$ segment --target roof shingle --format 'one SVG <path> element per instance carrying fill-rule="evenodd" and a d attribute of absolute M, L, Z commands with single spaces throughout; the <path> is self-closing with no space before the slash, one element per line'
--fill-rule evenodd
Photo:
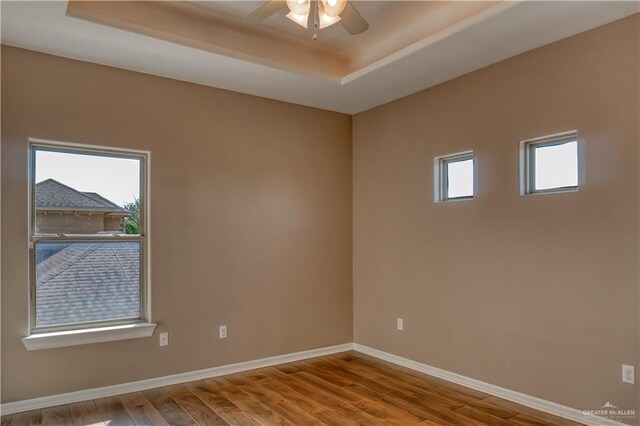
<path fill-rule="evenodd" d="M 64 210 L 91 211 L 109 213 L 120 213 L 128 216 L 129 212 L 116 204 L 94 192 L 82 192 L 61 183 L 53 179 L 47 179 L 36 184 L 35 189 L 36 210 Z"/>
<path fill-rule="evenodd" d="M 140 246 L 138 242 L 112 242 L 92 243 L 70 243 L 60 250 L 60 244 L 56 243 L 59 251 L 39 262 L 36 267 L 36 321 L 38 326 L 53 325 L 92 321 L 140 317 Z M 47 251 L 46 245 L 39 244 L 43 249 Z"/>

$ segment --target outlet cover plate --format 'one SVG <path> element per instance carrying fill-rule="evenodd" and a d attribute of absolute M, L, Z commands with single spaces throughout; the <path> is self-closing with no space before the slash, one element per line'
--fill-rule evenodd
<path fill-rule="evenodd" d="M 169 343 L 168 338 L 168 332 L 163 332 L 159 334 L 159 345 L 162 346 L 168 346 Z"/>
<path fill-rule="evenodd" d="M 635 384 L 635 375 L 634 366 L 630 365 L 624 365 L 623 363 L 622 368 L 622 380 L 624 383 Z"/>

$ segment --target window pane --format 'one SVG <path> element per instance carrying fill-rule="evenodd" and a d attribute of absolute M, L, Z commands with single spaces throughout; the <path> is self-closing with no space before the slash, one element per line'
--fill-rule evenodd
<path fill-rule="evenodd" d="M 578 178 L 577 141 L 556 145 L 540 146 L 534 147 L 535 157 L 535 190 L 541 190 L 566 187 L 576 187 L 578 184 Z"/>
<path fill-rule="evenodd" d="M 92 242 L 88 243 L 52 242 L 38 242 L 35 247 L 36 253 L 36 326 L 46 326 L 93 321 L 140 317 L 140 294 L 141 282 L 140 275 L 140 242 Z"/>
<path fill-rule="evenodd" d="M 36 234 L 60 234 L 139 233 L 139 225 L 140 173 L 141 163 L 139 159 L 41 150 L 35 150 L 35 192 Z"/>
<path fill-rule="evenodd" d="M 448 162 L 446 171 L 447 173 L 447 198 L 469 197 L 473 196 L 473 159 L 461 160 L 463 161 Z"/>

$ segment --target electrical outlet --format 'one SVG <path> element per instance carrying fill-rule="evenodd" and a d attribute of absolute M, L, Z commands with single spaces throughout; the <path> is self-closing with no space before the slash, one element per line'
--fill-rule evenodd
<path fill-rule="evenodd" d="M 635 384 L 635 377 L 634 366 L 630 365 L 624 365 L 623 363 L 622 368 L 622 380 L 624 383 Z"/>
<path fill-rule="evenodd" d="M 163 332 L 159 334 L 159 345 L 162 346 L 166 346 L 169 344 L 168 337 L 168 332 Z"/>
<path fill-rule="evenodd" d="M 397 330 L 401 330 L 402 331 L 404 327 L 403 326 L 403 319 L 401 318 L 397 318 Z"/>
<path fill-rule="evenodd" d="M 225 325 L 223 325 L 219 327 L 219 338 L 222 339 L 227 338 L 227 326 Z"/>

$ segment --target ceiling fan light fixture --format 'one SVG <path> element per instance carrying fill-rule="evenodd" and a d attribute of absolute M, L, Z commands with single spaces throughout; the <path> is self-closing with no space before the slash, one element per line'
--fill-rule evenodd
<path fill-rule="evenodd" d="M 309 0 L 286 0 L 287 7 L 289 8 L 290 12 L 295 15 L 304 16 L 308 15 L 310 11 L 311 1 Z"/>
<path fill-rule="evenodd" d="M 313 40 L 318 39 L 317 30 L 329 27 L 339 22 L 342 26 L 350 35 L 359 34 L 367 30 L 369 25 L 356 9 L 356 7 L 347 0 L 266 0 L 263 4 L 251 13 L 250 16 L 254 22 L 262 21 L 279 12 L 286 7 L 289 11 L 286 16 L 288 19 L 304 28 L 309 30 L 313 29 Z M 309 26 L 313 28 L 306 28 Z"/>
<path fill-rule="evenodd" d="M 294 13 L 294 12 L 291 11 L 285 16 L 289 19 L 299 25 L 305 28 L 307 28 L 307 24 L 308 14 L 300 15 Z"/>
<path fill-rule="evenodd" d="M 323 4 L 318 4 L 319 8 L 318 9 L 318 29 L 323 29 L 333 25 L 341 20 L 341 16 L 332 16 L 326 13 Z M 309 8 L 310 2 L 306 0 L 307 8 L 306 6 L 307 13 L 302 14 L 292 10 L 286 15 L 287 18 L 306 29 L 308 25 L 308 15 L 310 10 Z M 287 0 L 287 4 L 292 3 L 302 4 L 300 0 Z M 339 0 L 327 0 L 332 2 L 336 5 Z M 300 10 L 305 10 L 301 8 Z"/>
<path fill-rule="evenodd" d="M 321 13 L 320 15 L 319 24 L 319 29 L 323 29 L 328 27 L 340 21 L 342 17 L 338 16 L 330 16 L 325 13 Z"/>
<path fill-rule="evenodd" d="M 344 10 L 346 6 L 347 0 L 321 0 L 324 12 L 324 13 L 330 17 L 338 17 Z"/>

